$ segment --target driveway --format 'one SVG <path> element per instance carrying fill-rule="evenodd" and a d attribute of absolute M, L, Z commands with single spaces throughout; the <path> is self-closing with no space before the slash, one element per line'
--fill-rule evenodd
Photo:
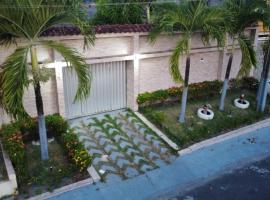
<path fill-rule="evenodd" d="M 105 114 L 97 115 L 93 117 L 87 117 L 71 121 L 71 125 L 79 134 L 79 138 L 84 144 L 90 154 L 94 158 L 92 163 L 104 182 L 116 182 L 137 176 L 171 163 L 176 158 L 173 154 L 171 149 L 131 111 L 124 110 L 114 112 Z"/>

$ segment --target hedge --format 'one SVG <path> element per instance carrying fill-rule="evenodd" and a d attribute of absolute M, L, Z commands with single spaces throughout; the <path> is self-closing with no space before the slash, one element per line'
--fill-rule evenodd
<path fill-rule="evenodd" d="M 138 95 L 137 100 L 139 107 L 144 107 L 150 105 L 163 103 L 169 101 L 179 101 L 182 94 L 183 88 L 184 87 L 174 87 L 164 90 L 158 90 L 153 92 L 149 92 L 143 93 Z M 224 84 L 220 81 L 216 80 L 214 81 L 206 81 L 199 83 L 194 83 L 189 85 L 188 101 L 189 100 L 194 100 L 202 98 L 218 96 L 222 88 L 222 84 Z M 258 87 L 258 82 L 255 78 L 251 77 L 245 77 L 241 79 L 231 79 L 230 82 L 230 89 L 241 89 L 256 90 Z"/>

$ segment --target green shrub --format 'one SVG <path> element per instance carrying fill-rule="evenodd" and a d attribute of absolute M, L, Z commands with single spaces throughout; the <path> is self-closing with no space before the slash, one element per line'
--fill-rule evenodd
<path fill-rule="evenodd" d="M 21 120 L 12 124 L 7 125 L 3 125 L 0 134 L 2 138 L 4 147 L 10 157 L 12 162 L 14 165 L 19 182 L 21 182 L 27 177 L 26 154 L 25 148 L 25 144 L 34 140 L 39 140 L 37 120 L 36 118 L 28 118 L 30 119 Z M 84 148 L 83 144 L 79 141 L 77 136 L 73 131 L 69 130 L 67 121 L 62 118 L 59 114 L 45 116 L 47 131 L 50 136 L 54 136 L 61 145 L 66 152 L 71 161 L 78 170 L 82 171 L 88 167 L 91 163 L 91 158 L 87 151 Z"/>
<path fill-rule="evenodd" d="M 47 135 L 49 138 L 54 137 L 58 138 L 62 134 L 66 132 L 68 128 L 68 124 L 66 120 L 65 120 L 58 114 L 54 114 L 52 115 L 47 115 L 45 118 L 47 131 Z M 37 118 L 28 118 L 26 119 L 22 119 L 16 123 L 18 126 L 23 135 L 23 141 L 26 143 L 39 140 L 38 127 L 38 123 Z"/>
<path fill-rule="evenodd" d="M 59 114 L 52 114 L 54 115 L 50 115 L 46 116 L 45 121 L 46 119 L 46 124 L 47 130 L 53 132 L 55 135 L 55 137 L 59 137 L 60 136 L 64 133 L 66 133 L 68 129 L 68 125 L 67 121 L 62 118 Z"/>
<path fill-rule="evenodd" d="M 150 93 L 150 92 L 143 93 L 138 95 L 137 100 L 137 102 L 141 108 L 149 105 L 159 104 L 164 102 L 165 101 L 169 101 L 173 100 L 175 101 L 179 101 L 181 97 L 183 89 L 182 87 L 173 87 L 168 89 L 155 91 Z M 198 83 L 194 83 L 189 85 L 189 89 L 188 100 L 197 100 L 201 98 L 207 98 L 217 96 L 220 92 L 222 88 L 222 84 L 224 84 L 220 81 L 217 80 L 213 81 L 206 81 Z M 245 77 L 242 79 L 231 79 L 230 82 L 230 89 L 241 89 L 256 90 L 258 87 L 258 82 L 255 78 L 251 77 Z"/>
<path fill-rule="evenodd" d="M 5 150 L 8 154 L 13 164 L 17 174 L 18 182 L 21 182 L 27 178 L 27 168 L 25 160 L 26 160 L 26 156 L 25 145 L 22 139 L 22 135 L 20 130 L 18 126 L 18 124 L 14 123 L 15 124 L 3 125 L 0 134 L 1 137 L 3 142 L 3 146 Z"/>
<path fill-rule="evenodd" d="M 68 156 L 76 167 L 78 169 L 81 171 L 85 170 L 91 163 L 92 160 L 90 155 L 89 155 L 87 150 L 84 148 L 83 144 L 79 141 L 78 137 L 71 128 L 70 130 L 69 128 L 68 132 L 62 135 L 62 140 L 64 148 L 66 151 L 68 155 Z"/>

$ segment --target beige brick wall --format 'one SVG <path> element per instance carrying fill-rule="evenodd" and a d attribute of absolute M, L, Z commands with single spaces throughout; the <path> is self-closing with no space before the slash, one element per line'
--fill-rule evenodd
<path fill-rule="evenodd" d="M 150 43 L 149 44 L 148 35 L 140 36 L 139 48 L 139 52 L 142 53 L 146 53 L 161 52 L 173 50 L 177 42 L 181 36 L 181 34 L 179 34 L 175 36 L 171 35 L 162 35 L 157 38 L 154 44 Z M 195 33 L 192 38 L 192 41 L 191 45 L 193 49 L 199 48 L 203 48 L 204 46 L 203 42 L 202 44 L 200 33 Z M 217 43 L 213 41 L 210 41 L 209 47 L 213 47 L 217 46 Z"/>
<path fill-rule="evenodd" d="M 55 77 L 52 77 L 49 81 L 45 83 L 41 83 L 41 92 L 43 100 L 44 110 L 44 111 L 46 115 L 49 114 L 58 113 L 58 102 L 57 97 L 56 84 Z M 32 85 L 30 85 L 30 86 L 26 92 L 25 92 L 23 101 L 25 109 L 30 116 L 37 116 L 36 106 L 35 101 L 35 97 L 34 90 Z"/>
<path fill-rule="evenodd" d="M 156 43 L 152 45 L 148 43 L 148 36 L 144 33 L 126 33 L 122 34 L 108 34 L 98 35 L 94 46 L 86 50 L 83 49 L 83 42 L 82 38 L 77 36 L 71 37 L 60 37 L 50 38 L 66 44 L 77 49 L 86 58 L 88 63 L 97 63 L 127 60 L 127 106 L 133 109 L 137 109 L 136 98 L 139 93 L 161 89 L 165 89 L 176 85 L 172 80 L 169 73 L 169 58 L 171 51 L 175 46 L 179 35 L 173 36 L 163 35 L 157 38 Z M 216 43 L 212 41 L 211 45 L 204 47 L 201 41 L 199 33 L 196 33 L 192 39 L 192 48 L 190 82 L 199 82 L 207 80 L 223 79 L 228 61 L 228 56 L 216 48 Z M 42 94 L 44 102 L 45 113 L 48 114 L 59 112 L 64 116 L 65 110 L 62 70 L 57 68 L 56 78 L 54 78 L 47 83 L 42 85 Z M 42 47 L 38 47 L 38 60 L 45 62 L 52 60 L 58 61 L 62 60 L 61 56 L 49 49 Z M 32 116 L 36 116 L 35 100 L 32 86 L 26 93 L 24 99 L 24 104 L 27 111 Z M 234 57 L 232 73 L 231 77 L 235 77 L 239 69 L 241 52 L 237 51 Z M 5 48 L 0 48 L 0 64 L 13 52 L 15 47 L 7 49 Z M 185 56 L 181 58 L 181 73 L 184 74 Z M 4 115 L 0 114 L 0 124 L 8 118 Z M 23 44 L 20 40 L 18 44 Z"/>
<path fill-rule="evenodd" d="M 43 99 L 44 111 L 46 115 L 49 114 L 58 113 L 58 105 L 56 89 L 56 85 L 55 76 L 48 81 L 49 82 L 43 83 L 41 85 L 41 91 Z M 26 90 L 24 95 L 23 102 L 25 108 L 28 114 L 33 117 L 37 116 L 36 106 L 35 101 L 35 97 L 34 90 L 32 85 L 30 85 L 28 89 L 29 90 Z M 0 108 L 0 126 L 4 123 L 8 123 L 10 120 L 9 116 L 7 116 L 5 112 Z"/>
<path fill-rule="evenodd" d="M 125 36 L 127 37 L 123 37 L 105 38 L 107 37 L 97 38 L 95 41 L 95 45 L 87 49 L 84 49 L 83 40 L 79 39 L 73 40 L 66 40 L 60 41 L 65 44 L 67 44 L 66 45 L 77 49 L 84 57 L 88 59 L 93 58 L 99 58 L 116 56 L 127 55 L 131 54 L 131 47 L 132 37 L 129 37 Z M 55 55 L 55 59 L 58 60 L 63 60 L 61 56 L 57 53 Z"/>
<path fill-rule="evenodd" d="M 177 84 L 173 82 L 169 72 L 169 58 L 167 55 L 166 57 L 152 58 L 140 60 L 139 82 L 140 80 L 139 89 L 140 93 L 148 91 L 154 91 L 160 89 L 165 89 L 170 87 L 177 86 Z M 201 82 L 207 80 L 216 80 L 218 74 L 219 52 L 214 52 L 200 53 L 192 54 L 191 57 L 190 82 L 191 83 L 197 82 Z M 185 65 L 185 61 L 186 57 L 182 56 L 180 59 L 181 65 L 181 71 L 182 77 L 184 77 Z"/>

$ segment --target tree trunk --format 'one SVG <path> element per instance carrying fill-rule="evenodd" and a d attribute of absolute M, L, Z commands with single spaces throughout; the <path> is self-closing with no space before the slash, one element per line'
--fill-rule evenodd
<path fill-rule="evenodd" d="M 259 89 L 257 99 L 257 111 L 262 112 L 264 112 L 267 98 L 268 79 L 269 75 L 270 67 L 270 46 L 269 46 L 267 55 L 264 61 L 264 65 L 261 77 Z"/>
<path fill-rule="evenodd" d="M 38 117 L 39 136 L 40 140 L 41 152 L 41 159 L 44 160 L 49 160 L 48 149 L 47 134 L 45 122 L 44 111 L 43 106 L 43 102 L 41 94 L 40 84 L 38 76 L 38 72 L 39 68 L 37 58 L 36 47 L 31 47 L 31 53 L 32 71 L 34 83 L 35 98 L 36 102 L 36 106 Z"/>
<path fill-rule="evenodd" d="M 185 121 L 185 116 L 187 100 L 188 92 L 189 73 L 190 71 L 190 57 L 188 54 L 186 61 L 185 77 L 183 93 L 182 94 L 181 110 L 180 112 L 179 121 L 180 123 L 184 123 Z"/>
<path fill-rule="evenodd" d="M 219 109 L 220 111 L 224 111 L 225 100 L 228 87 L 229 80 L 232 64 L 233 57 L 233 53 L 232 53 L 229 58 L 229 59 L 226 71 L 224 83 L 223 81 L 222 95 L 221 96 Z"/>
<path fill-rule="evenodd" d="M 147 19 L 147 23 L 151 24 L 149 23 L 151 23 L 151 19 L 150 8 L 150 3 L 146 5 L 146 9 Z"/>

